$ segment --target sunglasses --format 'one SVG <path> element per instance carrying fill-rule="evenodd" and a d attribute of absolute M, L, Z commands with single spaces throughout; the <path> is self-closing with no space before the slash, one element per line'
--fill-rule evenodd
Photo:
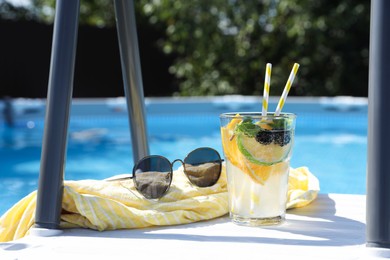
<path fill-rule="evenodd" d="M 165 157 L 158 155 L 147 156 L 138 161 L 133 168 L 132 176 L 127 178 L 133 179 L 134 185 L 138 192 L 148 199 L 157 199 L 162 198 L 169 189 L 173 178 L 173 166 L 175 162 L 182 162 L 184 173 L 192 184 L 199 187 L 209 187 L 214 185 L 220 178 L 222 166 L 222 161 L 221 157 L 217 151 L 208 147 L 202 147 L 192 151 L 186 156 L 184 160 L 176 159 L 172 162 L 171 162 Z"/>

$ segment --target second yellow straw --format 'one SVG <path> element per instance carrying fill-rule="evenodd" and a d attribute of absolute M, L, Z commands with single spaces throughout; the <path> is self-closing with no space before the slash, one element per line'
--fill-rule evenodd
<path fill-rule="evenodd" d="M 291 87 L 299 67 L 299 63 L 295 63 L 290 74 L 287 82 L 284 89 L 280 99 L 277 106 L 275 113 L 276 116 L 280 115 L 280 113 L 284 105 L 286 99 Z"/>

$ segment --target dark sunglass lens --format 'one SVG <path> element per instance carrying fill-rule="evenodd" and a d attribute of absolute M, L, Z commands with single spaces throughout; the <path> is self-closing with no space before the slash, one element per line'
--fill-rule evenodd
<path fill-rule="evenodd" d="M 171 164 L 166 158 L 158 156 L 152 156 L 144 158 L 135 165 L 133 172 L 133 177 L 137 190 L 144 196 L 149 199 L 157 199 L 162 197 L 168 189 L 170 185 L 172 178 L 172 171 Z"/>
<path fill-rule="evenodd" d="M 213 149 L 209 148 L 200 148 L 193 151 L 185 158 L 184 162 L 185 172 L 188 177 L 192 183 L 200 187 L 208 187 L 214 185 L 218 180 L 220 176 L 221 170 L 221 159 L 219 153 Z"/>

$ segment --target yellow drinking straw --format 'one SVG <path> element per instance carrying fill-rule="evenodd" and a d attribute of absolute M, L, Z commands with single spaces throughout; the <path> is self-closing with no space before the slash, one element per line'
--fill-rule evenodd
<path fill-rule="evenodd" d="M 268 103 L 270 84 L 271 72 L 272 68 L 272 64 L 271 63 L 267 63 L 266 66 L 265 78 L 264 85 L 263 99 L 262 108 L 262 116 L 266 116 L 267 114 L 268 107 Z"/>
<path fill-rule="evenodd" d="M 296 74 L 298 70 L 299 66 L 299 64 L 297 63 L 295 63 L 290 74 L 287 82 L 284 89 L 277 106 L 275 113 L 276 116 L 279 116 L 282 109 L 293 82 Z"/>

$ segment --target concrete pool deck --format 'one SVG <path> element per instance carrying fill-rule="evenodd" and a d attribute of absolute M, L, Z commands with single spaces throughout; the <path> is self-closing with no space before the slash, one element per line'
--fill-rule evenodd
<path fill-rule="evenodd" d="M 48 237 L 40 237 L 31 235 L 15 241 L 0 244 L 0 259 L 134 259 L 142 258 L 151 259 L 216 259 L 220 258 L 231 259 L 360 259 L 373 259 L 390 257 L 390 250 L 369 248 L 365 246 L 366 211 L 365 203 L 366 197 L 362 195 L 330 194 L 320 194 L 314 202 L 306 207 L 289 210 L 286 215 L 287 220 L 285 224 L 280 226 L 264 228 L 259 228 L 239 226 L 231 223 L 228 217 L 224 217 L 196 223 L 175 226 L 101 232 L 84 229 L 66 229 L 59 235 Z"/>

